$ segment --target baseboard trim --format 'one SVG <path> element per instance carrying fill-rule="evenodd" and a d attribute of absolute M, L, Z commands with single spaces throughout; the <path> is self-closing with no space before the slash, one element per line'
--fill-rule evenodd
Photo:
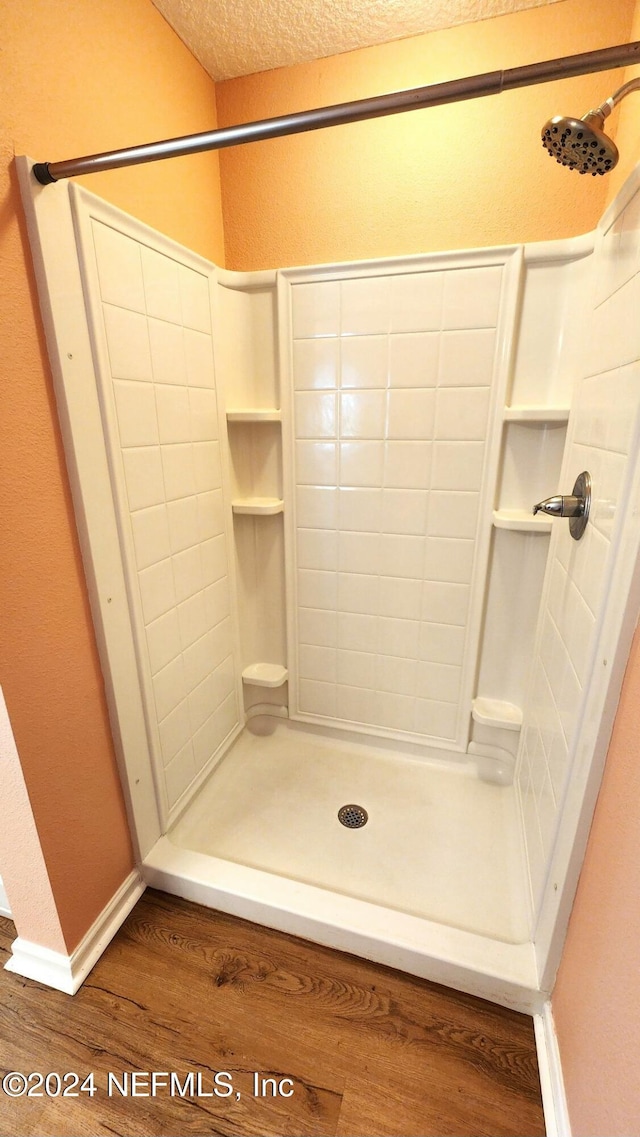
<path fill-rule="evenodd" d="M 12 943 L 12 956 L 6 964 L 5 969 L 69 994 L 75 994 L 114 936 L 146 888 L 146 884 L 138 871 L 134 870 L 126 879 L 100 914 L 71 955 L 59 953 L 19 937 Z"/>
<path fill-rule="evenodd" d="M 551 1001 L 546 1001 L 540 1014 L 534 1015 L 534 1025 L 546 1131 L 547 1137 L 572 1137 L 560 1057 L 552 1010 Z"/>

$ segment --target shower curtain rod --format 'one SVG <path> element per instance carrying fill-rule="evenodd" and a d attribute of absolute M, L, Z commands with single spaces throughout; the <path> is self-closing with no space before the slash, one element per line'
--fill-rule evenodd
<path fill-rule="evenodd" d="M 619 67 L 640 62 L 640 40 L 632 43 L 620 45 L 501 71 L 495 71 L 407 90 L 182 137 L 53 163 L 36 163 L 33 167 L 34 176 L 41 184 L 46 185 L 68 177 L 102 171 L 289 135 L 439 105 L 500 93 L 507 90 Z"/>

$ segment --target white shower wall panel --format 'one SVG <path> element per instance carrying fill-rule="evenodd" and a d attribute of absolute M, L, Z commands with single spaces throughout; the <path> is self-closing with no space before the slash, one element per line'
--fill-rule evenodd
<path fill-rule="evenodd" d="M 102 413 L 116 501 L 141 682 L 147 697 L 147 723 L 160 801 L 168 819 L 202 779 L 219 750 L 239 722 L 235 633 L 232 617 L 219 424 L 214 365 L 209 275 L 187 251 L 158 236 L 132 223 L 118 213 L 113 217 L 88 197 L 76 197 L 76 217 L 82 240 L 86 297 L 91 316 Z"/>
<path fill-rule="evenodd" d="M 551 988 L 605 745 L 607 720 L 622 664 L 620 622 L 636 616 L 628 585 L 640 545 L 640 470 L 635 462 L 640 440 L 640 209 L 637 173 L 597 233 L 575 242 L 297 270 L 221 277 L 212 266 L 74 186 L 33 187 L 25 159 L 21 171 L 83 550 L 116 742 L 148 878 L 163 888 L 326 942 L 501 1001 Z M 198 843 L 179 848 L 163 835 L 241 728 L 237 609 L 263 629 L 243 647 L 253 663 L 285 648 L 272 629 L 287 619 L 291 717 L 431 745 L 399 748 L 437 815 L 432 860 L 439 869 L 446 848 L 488 852 L 504 882 L 517 875 L 519 842 L 496 854 L 491 817 L 473 804 L 481 799 L 512 801 L 512 787 L 487 786 L 463 768 L 444 772 L 422 760 L 465 748 L 472 694 L 516 697 L 523 657 L 532 656 L 533 684 L 525 715 L 517 791 L 522 803 L 533 895 L 539 912 L 531 944 L 515 944 L 527 931 L 486 922 L 497 895 L 490 874 L 491 904 L 481 907 L 482 937 L 434 921 L 468 927 L 468 857 L 450 859 L 465 886 L 451 889 L 435 873 L 438 910 L 404 893 L 401 903 L 422 919 L 391 911 L 400 898 L 391 872 L 384 897 L 370 877 L 354 899 L 353 883 L 292 871 L 289 848 L 278 864 L 266 825 L 264 853 L 256 854 L 254 821 L 246 822 L 248 854 L 238 847 L 237 801 L 246 814 L 246 768 L 240 772 L 223 849 L 209 823 L 218 780 L 234 773 L 232 753 L 172 833 L 184 833 L 199 812 Z M 574 544 L 562 522 L 554 522 L 535 651 L 528 645 L 548 531 L 532 527 L 530 494 L 567 490 L 583 467 L 591 470 L 595 497 L 584 539 Z M 322 762 L 303 760 L 299 724 L 292 724 L 287 771 L 272 720 L 265 718 L 235 749 L 255 748 L 256 769 L 270 793 L 279 782 L 304 798 L 301 770 L 331 786 Z M 233 468 L 240 493 L 282 492 L 278 515 L 238 515 L 238 562 L 247 572 L 238 601 L 229 542 L 232 497 L 216 382 L 226 390 L 230 433 L 240 427 Z M 339 765 L 338 800 L 325 802 L 336 825 L 336 801 L 353 800 L 344 732 L 304 732 Z M 452 795 L 449 823 L 434 783 L 443 776 L 467 788 L 473 823 L 459 840 L 460 796 Z M 252 486 L 282 422 L 283 484 Z M 560 485 L 556 483 L 561 423 L 571 387 L 575 394 Z M 385 791 L 365 739 L 361 786 Z M 396 791 L 394 745 L 384 737 L 376 745 Z M 217 339 L 213 357 L 211 285 L 218 278 Z M 262 728 L 279 770 L 263 771 Z M 286 527 L 286 595 L 280 575 L 283 520 Z M 491 573 L 486 574 L 492 519 L 496 527 Z M 76 260 L 70 201 L 82 255 Z M 398 795 L 400 840 L 407 827 Z M 375 839 L 374 809 L 364 838 Z M 597 275 L 596 300 L 584 302 Z M 265 621 L 261 598 L 274 607 Z"/>
<path fill-rule="evenodd" d="M 437 258 L 427 267 L 390 271 L 389 265 L 330 280 L 294 279 L 291 285 L 295 518 L 295 628 L 291 653 L 297 664 L 297 695 L 292 693 L 292 714 L 465 749 L 478 635 L 479 599 L 486 560 L 495 460 L 495 411 L 504 399 L 512 324 L 505 319 L 505 307 L 515 294 L 507 257 L 463 265 Z"/>
<path fill-rule="evenodd" d="M 637 451 L 640 421 L 640 196 L 638 192 L 599 235 L 595 251 L 595 291 L 583 323 L 585 341 L 574 396 L 560 492 L 569 492 L 577 475 L 585 469 L 591 473 L 593 495 L 590 518 L 582 540 L 572 541 L 567 524 L 561 521 L 553 531 L 528 698 L 518 776 L 523 812 L 534 912 L 539 909 L 560 815 L 575 769 L 576 749 L 582 724 L 589 720 L 591 708 L 585 704 L 584 692 L 593 666 L 607 666 L 594 658 L 598 626 L 605 612 L 614 544 L 621 536 L 628 483 Z"/>

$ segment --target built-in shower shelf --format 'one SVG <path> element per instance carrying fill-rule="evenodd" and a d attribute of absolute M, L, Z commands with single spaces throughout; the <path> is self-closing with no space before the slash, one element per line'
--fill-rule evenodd
<path fill-rule="evenodd" d="M 510 702 L 483 697 L 477 697 L 472 702 L 472 717 L 474 721 L 483 726 L 494 727 L 516 731 L 520 731 L 523 716 L 521 708 Z"/>
<path fill-rule="evenodd" d="M 282 513 L 284 508 L 284 503 L 282 499 L 271 497 L 246 497 L 232 500 L 232 510 L 234 514 L 273 515 Z"/>
<path fill-rule="evenodd" d="M 527 510 L 511 509 L 500 509 L 493 512 L 493 525 L 497 528 L 523 532 L 547 533 L 551 531 L 552 521 L 545 516 L 538 516 Z"/>
<path fill-rule="evenodd" d="M 569 406 L 555 406 L 527 404 L 504 407 L 504 421 L 537 424 L 543 424 L 563 423 L 567 421 L 569 416 Z"/>
<path fill-rule="evenodd" d="M 250 665 L 243 670 L 242 675 L 243 682 L 253 685 L 274 688 L 282 686 L 288 680 L 288 671 L 284 666 L 271 663 L 259 662 Z"/>
<path fill-rule="evenodd" d="M 280 422 L 282 418 L 282 414 L 281 410 L 273 408 L 264 409 L 254 408 L 245 409 L 227 410 L 226 417 L 228 422 L 249 422 L 253 423 L 268 422 Z"/>

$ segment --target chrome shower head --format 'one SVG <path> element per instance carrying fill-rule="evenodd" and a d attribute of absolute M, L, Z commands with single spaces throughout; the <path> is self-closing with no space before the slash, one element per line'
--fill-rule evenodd
<path fill-rule="evenodd" d="M 541 137 L 543 146 L 559 163 L 584 174 L 605 174 L 616 166 L 620 154 L 615 144 L 603 131 L 604 120 L 609 116 L 616 105 L 627 95 L 633 91 L 640 90 L 640 78 L 635 78 L 626 83 L 602 104 L 579 119 L 557 116 L 549 120 L 542 129 Z"/>
<path fill-rule="evenodd" d="M 614 168 L 618 161 L 619 153 L 615 144 L 602 130 L 604 115 L 596 111 L 585 115 L 583 119 L 576 119 L 569 117 L 555 116 L 546 123 L 541 134 L 543 146 L 561 164 L 577 171 L 582 174 L 602 175 Z"/>

